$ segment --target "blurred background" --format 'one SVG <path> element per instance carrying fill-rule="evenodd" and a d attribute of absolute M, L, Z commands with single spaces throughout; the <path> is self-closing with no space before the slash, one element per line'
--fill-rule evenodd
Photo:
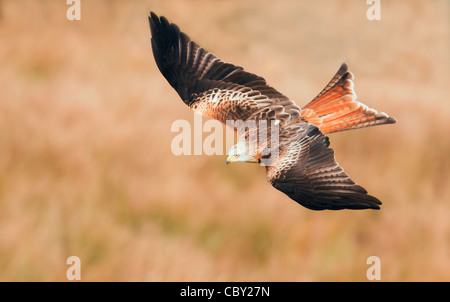
<path fill-rule="evenodd" d="M 81 21 L 67 21 L 67 1 L 4 1 L 0 2 L 0 267 L 0 281 L 66 281 L 67 257 L 78 256 L 81 260 L 81 281 L 365 281 L 369 255 L 381 258 L 381 281 L 450 281 L 450 137 L 449 62 L 450 44 L 450 2 L 445 0 L 381 1 L 381 21 L 369 21 L 365 15 L 370 6 L 364 1 L 233 1 L 194 0 L 190 1 L 81 1 Z M 347 62 L 355 75 L 355 88 L 359 101 L 399 119 L 397 124 L 331 134 L 330 140 L 338 161 L 352 178 L 384 203 L 380 211 L 311 211 L 300 206 L 266 182 L 264 167 L 246 164 L 225 165 L 226 156 L 173 156 L 170 147 L 175 134 L 170 131 L 172 123 L 179 119 L 193 121 L 194 115 L 182 102 L 157 69 L 152 55 L 147 17 L 150 10 L 174 22 L 195 41 L 221 58 L 266 78 L 268 83 L 301 105 L 307 104 L 327 83 L 343 61 Z"/>

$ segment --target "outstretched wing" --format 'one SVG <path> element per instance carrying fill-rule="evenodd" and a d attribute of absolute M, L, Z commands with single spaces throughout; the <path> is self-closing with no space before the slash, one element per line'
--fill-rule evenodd
<path fill-rule="evenodd" d="M 314 124 L 298 123 L 283 128 L 280 135 L 279 158 L 267 167 L 267 179 L 274 187 L 302 205 L 313 210 L 330 209 L 334 210 L 345 209 L 364 209 L 368 208 L 379 209 L 380 201 L 376 198 L 367 194 L 366 190 L 352 181 L 335 159 L 334 152 L 329 146 L 329 140 Z"/>
<path fill-rule="evenodd" d="M 151 41 L 154 57 L 157 65 L 162 74 L 190 108 L 202 114 L 219 120 L 224 123 L 228 120 L 269 119 L 278 119 L 283 126 L 293 120 L 297 120 L 300 116 L 300 108 L 291 100 L 267 84 L 264 78 L 245 71 L 241 67 L 226 63 L 191 40 L 187 35 L 180 31 L 177 25 L 171 23 L 164 17 L 159 17 L 151 11 L 149 18 L 150 27 L 152 36 Z"/>

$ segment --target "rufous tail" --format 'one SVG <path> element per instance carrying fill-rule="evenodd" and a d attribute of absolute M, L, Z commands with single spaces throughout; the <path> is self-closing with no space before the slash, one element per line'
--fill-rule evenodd
<path fill-rule="evenodd" d="M 324 89 L 310 102 L 302 108 L 300 120 L 306 122 L 315 124 L 323 134 L 340 131 L 360 128 L 378 125 L 395 123 L 396 119 L 383 112 L 380 113 L 373 109 L 357 101 L 357 97 L 354 91 L 353 74 L 349 71 L 346 63 L 343 63 L 335 75 Z"/>

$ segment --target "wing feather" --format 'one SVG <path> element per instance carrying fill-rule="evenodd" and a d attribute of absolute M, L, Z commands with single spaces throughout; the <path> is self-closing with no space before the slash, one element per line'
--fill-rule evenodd
<path fill-rule="evenodd" d="M 264 107 L 280 104 L 285 107 L 280 118 L 283 124 L 288 124 L 291 114 L 296 120 L 300 115 L 300 107 L 266 83 L 265 79 L 257 75 L 247 72 L 241 67 L 223 61 L 194 42 L 184 33 L 180 31 L 177 25 L 171 23 L 163 16 L 159 17 L 151 11 L 149 18 L 149 22 L 152 36 L 151 41 L 154 57 L 159 70 L 188 106 L 204 115 L 221 120 L 251 119 L 266 118 L 267 116 L 259 112 Z M 219 105 L 210 103 L 212 93 L 222 103 L 228 103 Z M 235 92 L 233 100 L 228 96 Z M 239 112 L 239 116 L 235 116 L 234 112 Z M 277 119 L 278 115 L 273 115 L 272 118 Z"/>
<path fill-rule="evenodd" d="M 283 128 L 280 136 L 280 157 L 267 168 L 267 179 L 273 186 L 307 208 L 315 210 L 331 209 L 335 210 L 344 209 L 364 209 L 368 208 L 379 209 L 380 201 L 376 198 L 368 194 L 364 188 L 354 183 L 335 160 L 334 152 L 329 146 L 329 140 L 314 124 L 299 123 Z"/>

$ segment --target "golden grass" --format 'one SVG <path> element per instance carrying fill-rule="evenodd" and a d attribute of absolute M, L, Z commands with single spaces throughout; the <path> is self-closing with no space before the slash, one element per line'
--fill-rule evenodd
<path fill-rule="evenodd" d="M 66 281 L 66 259 L 73 254 L 81 258 L 83 281 L 366 281 L 367 258 L 373 254 L 381 258 L 382 281 L 450 281 L 450 186 L 449 91 L 448 87 L 450 42 L 449 1 L 383 1 L 381 21 L 367 21 L 365 1 L 194 1 L 82 1 L 81 21 L 67 22 L 65 1 L 2 1 L 0 11 L 0 92 L 0 281 Z M 384 202 L 381 211 L 313 212 L 300 206 L 266 183 L 264 169 L 255 165 L 225 165 L 225 156 L 175 156 L 170 152 L 171 124 L 176 119 L 193 120 L 193 116 L 158 71 L 151 54 L 147 18 L 149 9 L 166 16 L 202 45 L 224 59 L 265 77 L 270 84 L 303 105 L 318 93 L 345 59 L 356 76 L 356 93 L 365 104 L 398 118 L 398 124 L 330 135 L 338 160 L 354 180 Z"/>

